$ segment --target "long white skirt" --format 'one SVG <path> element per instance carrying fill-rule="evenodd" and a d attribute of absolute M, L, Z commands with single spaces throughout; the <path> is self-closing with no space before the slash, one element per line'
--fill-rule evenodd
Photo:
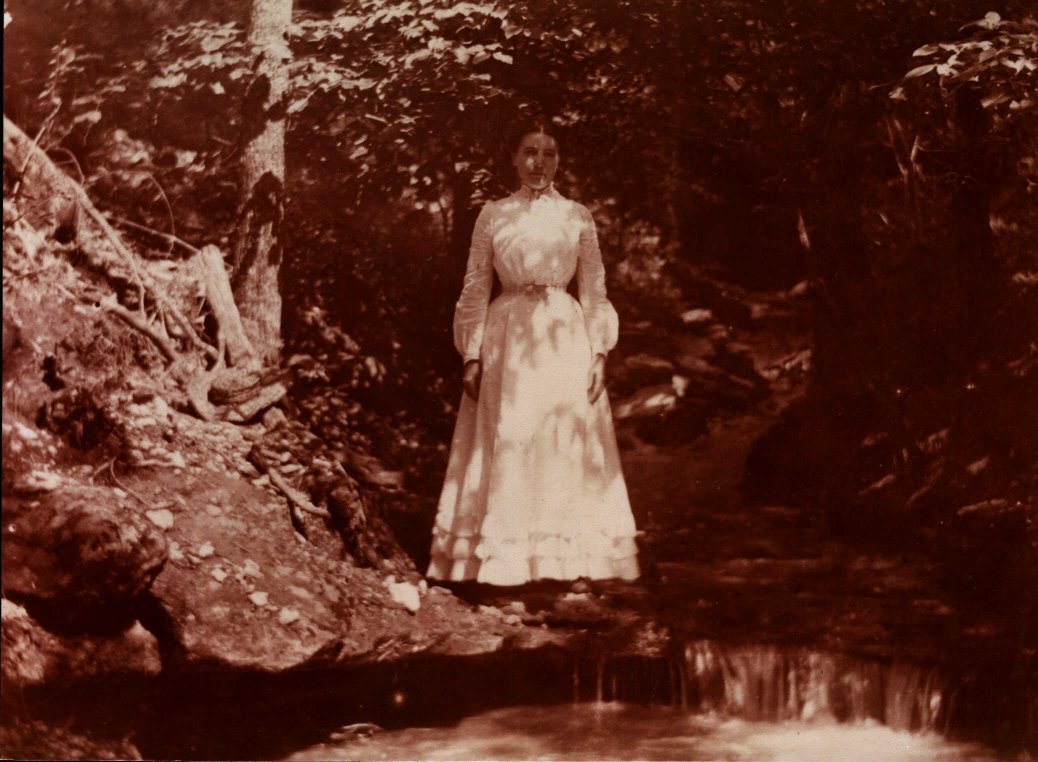
<path fill-rule="evenodd" d="M 478 402 L 463 394 L 434 530 L 429 578 L 454 581 L 471 580 L 497 585 L 517 585 L 537 579 L 617 578 L 632 579 L 638 576 L 636 530 L 621 469 L 609 403 L 604 392 L 592 406 L 587 396 L 591 352 L 581 306 L 562 289 L 544 293 L 507 293 L 494 300 L 489 307 L 482 349 L 483 372 Z"/>

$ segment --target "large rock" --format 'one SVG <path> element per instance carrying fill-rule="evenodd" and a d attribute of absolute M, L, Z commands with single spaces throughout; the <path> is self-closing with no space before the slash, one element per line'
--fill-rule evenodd
<path fill-rule="evenodd" d="M 0 726 L 0 748 L 5 759 L 128 760 L 139 760 L 143 757 L 136 746 L 127 738 L 97 738 L 82 734 L 68 727 L 53 725 L 39 720 L 6 722 Z"/>
<path fill-rule="evenodd" d="M 179 660 L 178 667 L 216 663 L 237 668 L 278 671 L 298 666 L 316 657 L 339 653 L 353 608 L 342 583 L 341 564 L 310 551 L 305 540 L 294 532 L 287 504 L 257 486 L 213 472 L 190 470 L 182 473 L 156 472 L 133 482 L 133 489 L 167 513 L 160 518 L 170 547 L 170 561 L 151 588 L 161 613 L 153 627 L 171 641 L 170 656 Z"/>
<path fill-rule="evenodd" d="M 6 495 L 3 504 L 3 594 L 26 603 L 33 615 L 51 629 L 119 632 L 131 623 L 136 600 L 151 584 L 166 561 L 166 544 L 161 534 L 130 504 L 131 498 L 122 491 L 64 481 L 45 485 L 37 495 Z"/>
<path fill-rule="evenodd" d="M 665 383 L 669 383 L 675 371 L 674 365 L 669 361 L 663 358 L 644 353 L 640 353 L 626 357 L 621 363 L 617 363 L 608 371 L 609 386 L 612 393 L 625 396 L 641 388 Z"/>
<path fill-rule="evenodd" d="M 668 383 L 640 389 L 628 398 L 614 405 L 613 409 L 615 418 L 619 420 L 625 420 L 631 418 L 661 418 L 676 408 L 678 403 L 678 396 L 672 384 Z"/>
<path fill-rule="evenodd" d="M 137 623 L 117 635 L 87 635 L 61 636 L 46 630 L 30 616 L 26 609 L 4 598 L 0 615 L 2 643 L 2 674 L 5 695 L 32 685 L 120 675 L 155 676 L 161 669 L 158 645 L 154 636 Z"/>

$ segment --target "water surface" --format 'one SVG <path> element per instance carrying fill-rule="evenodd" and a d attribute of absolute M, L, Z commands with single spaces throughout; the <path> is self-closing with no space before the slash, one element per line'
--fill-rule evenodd
<path fill-rule="evenodd" d="M 894 730 L 874 722 L 840 724 L 831 722 L 754 722 L 686 712 L 676 708 L 611 702 L 545 706 L 523 706 L 495 710 L 471 716 L 450 727 L 407 728 L 336 744 L 324 744 L 296 754 L 291 760 L 361 759 L 480 760 L 787 760 L 791 762 L 858 760 L 893 762 L 950 762 L 954 760 L 997 760 L 994 754 L 980 745 L 951 741 L 933 733 L 912 733 Z"/>

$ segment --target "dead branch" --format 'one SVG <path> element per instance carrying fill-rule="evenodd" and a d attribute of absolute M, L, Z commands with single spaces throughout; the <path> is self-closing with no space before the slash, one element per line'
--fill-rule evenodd
<path fill-rule="evenodd" d="M 164 240 L 169 243 L 180 247 L 193 254 L 199 253 L 199 249 L 191 244 L 175 236 L 126 219 L 114 216 L 110 216 L 110 220 L 116 224 L 130 228 L 156 237 Z"/>
<path fill-rule="evenodd" d="M 257 447 L 253 447 L 249 455 L 249 459 L 259 470 L 267 475 L 274 486 L 281 491 L 293 506 L 306 513 L 326 519 L 331 518 L 331 512 L 313 505 L 302 493 L 290 486 L 287 482 L 268 461 L 266 457 L 261 453 Z"/>
<path fill-rule="evenodd" d="M 71 164 L 75 167 L 79 175 L 79 180 L 80 184 L 85 183 L 86 178 L 82 168 L 79 163 L 78 160 L 72 152 L 59 146 L 56 146 L 48 149 L 53 152 L 56 151 L 67 155 Z"/>
<path fill-rule="evenodd" d="M 147 176 L 156 187 L 166 207 L 170 223 L 171 235 L 175 234 L 175 217 L 167 195 L 161 185 L 150 171 Z M 174 244 L 171 243 L 170 248 L 166 253 L 167 258 L 171 255 Z"/>
<path fill-rule="evenodd" d="M 95 232 L 103 238 L 127 268 L 139 291 L 143 310 L 145 293 L 150 294 L 154 301 L 164 307 L 183 332 L 188 342 L 212 358 L 216 357 L 216 348 L 201 339 L 194 327 L 170 301 L 163 291 L 138 265 L 136 256 L 122 241 L 118 233 L 95 206 L 81 185 L 61 171 L 45 153 L 16 125 L 4 115 L 4 158 L 15 166 L 22 167 L 22 176 L 32 173 L 48 193 L 65 199 L 77 205 L 94 224 Z M 102 270 L 109 272 L 112 261 L 103 253 L 84 246 L 84 250 Z"/>
<path fill-rule="evenodd" d="M 183 388 L 192 408 L 201 419 L 212 422 L 220 417 L 217 408 L 209 402 L 208 394 L 212 381 L 212 375 L 188 366 L 189 361 L 177 352 L 171 341 L 143 319 L 112 300 L 108 299 L 104 303 L 106 311 L 118 317 L 131 327 L 139 331 L 152 340 L 162 353 L 171 363 L 169 371 L 174 380 Z"/>
<path fill-rule="evenodd" d="M 105 300 L 104 307 L 106 311 L 118 317 L 132 327 L 150 338 L 170 362 L 174 362 L 180 358 L 178 354 L 170 341 L 159 333 L 154 327 L 113 300 Z"/>
<path fill-rule="evenodd" d="M 213 245 L 206 245 L 197 254 L 197 266 L 205 286 L 207 299 L 213 314 L 217 321 L 220 333 L 226 344 L 228 360 L 231 366 L 254 365 L 256 354 L 245 332 L 233 295 L 223 256 L 219 249 Z"/>

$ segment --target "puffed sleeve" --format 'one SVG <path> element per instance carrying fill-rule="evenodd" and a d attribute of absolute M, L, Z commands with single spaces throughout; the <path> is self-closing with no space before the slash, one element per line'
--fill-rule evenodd
<path fill-rule="evenodd" d="M 599 247 L 594 219 L 585 207 L 580 206 L 581 228 L 579 240 L 579 256 L 577 273 L 579 296 L 591 345 L 592 354 L 605 354 L 615 347 L 618 339 L 619 321 L 616 311 L 606 296 L 606 280 L 605 269 Z"/>
<path fill-rule="evenodd" d="M 453 326 L 455 346 L 466 361 L 479 359 L 487 311 L 493 280 L 493 251 L 492 247 L 493 219 L 491 207 L 488 203 L 482 208 L 474 226 L 463 288 L 455 309 Z"/>

